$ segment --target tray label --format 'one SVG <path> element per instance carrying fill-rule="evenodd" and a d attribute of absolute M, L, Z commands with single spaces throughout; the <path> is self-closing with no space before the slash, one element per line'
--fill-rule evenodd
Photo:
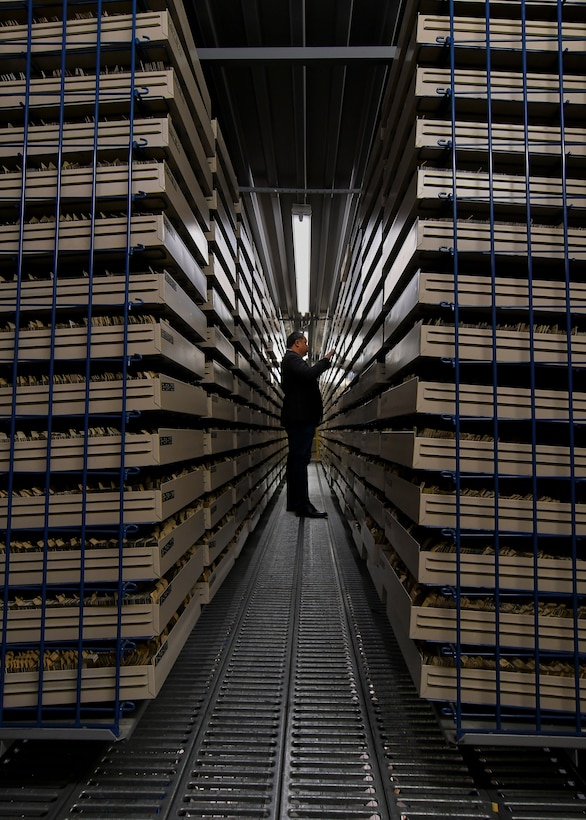
<path fill-rule="evenodd" d="M 154 662 L 155 666 L 157 666 L 162 659 L 166 653 L 168 648 L 168 643 L 166 642 L 160 649 L 156 656 L 155 655 Z"/>
<path fill-rule="evenodd" d="M 173 547 L 175 542 L 174 540 L 174 536 L 173 536 L 169 538 L 169 540 L 162 546 L 161 551 L 161 556 L 163 556 Z"/>
<path fill-rule="evenodd" d="M 170 583 L 166 589 L 162 594 L 159 599 L 159 605 L 162 605 L 171 592 L 172 590 L 172 583 Z"/>

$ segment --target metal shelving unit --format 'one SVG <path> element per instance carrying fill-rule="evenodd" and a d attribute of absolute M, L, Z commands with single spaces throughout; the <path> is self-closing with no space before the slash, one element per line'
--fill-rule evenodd
<path fill-rule="evenodd" d="M 0 347 L 0 456 L 4 473 L 0 490 L 2 608 L 0 664 L 0 737 L 126 737 L 145 701 L 156 697 L 201 613 L 227 575 L 282 475 L 284 439 L 278 423 L 279 394 L 267 354 L 283 335 L 238 206 L 238 190 L 180 3 L 96 2 L 5 2 L 0 15 L 1 100 L 0 253 L 2 260 Z M 236 329 L 238 276 L 246 279 L 261 339 L 252 358 Z M 243 354 L 254 364 L 256 377 L 236 365 Z M 240 264 L 244 250 L 254 257 L 249 270 Z"/>
<path fill-rule="evenodd" d="M 330 375 L 323 451 L 332 487 L 354 524 L 355 541 L 368 566 L 420 695 L 437 703 L 454 738 L 463 743 L 584 745 L 583 536 L 583 365 L 584 311 L 579 295 L 584 264 L 584 104 L 586 9 L 585 3 L 484 2 L 453 0 L 445 3 L 413 2 L 406 9 L 400 44 L 401 58 L 393 68 L 384 109 L 380 143 L 375 147 L 368 172 L 368 196 L 355 226 L 351 261 L 325 346 L 345 350 L 345 375 Z M 363 322 L 349 326 L 346 317 L 363 315 Z"/>

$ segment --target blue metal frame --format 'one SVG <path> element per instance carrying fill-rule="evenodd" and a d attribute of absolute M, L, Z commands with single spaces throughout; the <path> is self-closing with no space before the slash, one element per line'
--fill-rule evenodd
<path fill-rule="evenodd" d="M 559 99 L 561 190 L 564 244 L 562 260 L 565 290 L 565 317 L 560 321 L 564 326 L 567 361 L 556 363 L 557 373 L 562 367 L 567 374 L 568 417 L 559 421 L 567 430 L 570 470 L 569 478 L 561 481 L 562 492 L 569 496 L 572 592 L 558 595 L 573 611 L 573 652 L 553 652 L 540 645 L 538 606 L 541 598 L 538 563 L 540 548 L 547 537 L 540 533 L 538 501 L 542 485 L 538 473 L 537 449 L 539 441 L 536 407 L 536 396 L 539 370 L 535 355 L 536 305 L 534 299 L 533 221 L 531 187 L 530 140 L 530 90 L 528 86 L 527 3 L 521 0 L 522 59 L 526 245 L 526 266 L 528 293 L 527 311 L 529 350 L 527 373 L 531 402 L 530 419 L 532 516 L 533 588 L 524 596 L 517 592 L 517 596 L 531 600 L 534 608 L 534 646 L 529 650 L 512 651 L 501 646 L 500 606 L 510 593 L 501 577 L 499 553 L 503 539 L 515 538 L 500 522 L 499 500 L 502 486 L 499 464 L 498 443 L 502 426 L 498 410 L 499 369 L 498 354 L 498 326 L 501 310 L 497 305 L 497 273 L 499 258 L 495 242 L 496 215 L 494 191 L 493 100 L 491 25 L 491 3 L 485 0 L 487 167 L 489 194 L 487 200 L 490 235 L 489 261 L 491 281 L 492 358 L 490 368 L 493 393 L 493 415 L 492 424 L 494 468 L 492 487 L 494 494 L 494 578 L 495 647 L 465 647 L 462 623 L 462 596 L 476 591 L 464 589 L 461 561 L 462 540 L 479 534 L 465 530 L 462 519 L 460 496 L 465 475 L 461 463 L 460 440 L 463 425 L 469 422 L 461 412 L 460 387 L 467 362 L 461 356 L 459 326 L 462 318 L 458 292 L 461 263 L 458 245 L 460 209 L 457 195 L 459 164 L 457 129 L 457 99 L 456 76 L 459 43 L 455 40 L 456 0 L 449 0 L 450 25 L 449 50 L 451 81 L 450 96 L 451 136 L 454 304 L 454 370 L 456 407 L 453 421 L 456 435 L 456 468 L 454 478 L 456 493 L 456 526 L 453 535 L 456 546 L 456 583 L 453 592 L 456 602 L 456 639 L 453 647 L 445 647 L 444 651 L 453 657 L 456 669 L 456 696 L 451 708 L 458 740 L 485 734 L 494 741 L 498 735 L 504 743 L 507 736 L 548 737 L 584 738 L 586 716 L 581 713 L 580 684 L 580 665 L 586 651 L 579 644 L 578 611 L 581 601 L 577 580 L 578 543 L 580 538 L 577 523 L 577 489 L 579 481 L 575 459 L 576 437 L 573 399 L 575 384 L 575 367 L 572 355 L 573 312 L 571 299 L 572 267 L 570 258 L 567 153 L 565 126 L 566 108 L 564 89 L 564 38 L 562 28 L 565 2 L 557 1 L 557 67 L 559 78 Z M 540 663 L 553 657 L 561 657 L 573 664 L 575 714 L 553 713 L 542 704 Z M 533 705 L 521 710 L 514 710 L 502 703 L 500 661 L 515 654 L 532 660 L 535 665 L 535 694 Z M 463 692 L 463 656 L 472 652 L 492 658 L 494 662 L 495 686 L 494 708 L 480 709 L 469 704 Z"/>
<path fill-rule="evenodd" d="M 122 376 L 122 399 L 120 412 L 115 415 L 121 434 L 121 453 L 118 474 L 119 498 L 119 521 L 115 530 L 118 546 L 118 578 L 114 586 L 117 598 L 118 618 L 115 640 L 98 646 L 84 634 L 83 601 L 87 590 L 86 571 L 86 545 L 89 537 L 98 532 L 103 535 L 105 530 L 87 523 L 88 486 L 95 475 L 89 464 L 89 433 L 92 422 L 90 403 L 92 332 L 92 296 L 98 250 L 95 243 L 99 208 L 97 187 L 102 46 L 101 26 L 103 7 L 110 0 L 96 0 L 97 44 L 95 58 L 94 132 L 93 136 L 90 235 L 88 255 L 88 283 L 86 352 L 85 359 L 85 409 L 79 425 L 84 437 L 82 468 L 80 472 L 82 523 L 73 533 L 80 540 L 80 576 L 75 591 L 80 601 L 80 617 L 76 641 L 56 644 L 46 638 L 48 596 L 60 588 L 48 583 L 49 539 L 69 528 L 56 526 L 50 517 L 51 435 L 54 428 L 53 409 L 58 315 L 58 283 L 65 252 L 60 249 L 60 216 L 63 208 L 62 195 L 63 144 L 66 121 L 66 48 L 61 48 L 57 159 L 57 191 L 55 203 L 55 229 L 52 259 L 53 277 L 50 317 L 51 325 L 48 367 L 48 412 L 43 422 L 47 430 L 47 450 L 44 475 L 44 522 L 38 533 L 44 544 L 42 578 L 39 593 L 41 600 L 40 642 L 34 646 L 39 650 L 39 664 L 37 702 L 35 708 L 14 710 L 4 705 L 7 653 L 26 646 L 0 642 L 0 735 L 3 727 L 22 729 L 22 736 L 33 730 L 68 731 L 81 736 L 86 732 L 117 737 L 121 735 L 121 721 L 134 707 L 120 696 L 123 660 L 130 643 L 122 637 L 122 608 L 127 589 L 123 576 L 123 550 L 127 533 L 135 528 L 125 524 L 125 493 L 129 472 L 125 463 L 125 443 L 129 412 L 127 406 L 127 377 L 134 362 L 129 356 L 129 338 L 130 288 L 132 245 L 134 121 L 136 101 L 137 0 L 132 0 L 132 29 L 129 44 L 130 84 L 127 102 L 129 127 L 128 143 L 119 147 L 127 152 L 128 176 L 126 199 L 126 249 L 124 255 L 125 286 L 123 303 L 119 306 L 123 316 L 123 351 L 119 366 Z M 10 590 L 10 546 L 14 537 L 13 516 L 13 496 L 15 485 L 15 436 L 18 422 L 17 381 L 19 375 L 22 283 L 25 273 L 25 232 L 27 197 L 28 138 L 31 115 L 31 86 L 33 78 L 32 45 L 35 0 L 26 0 L 28 27 L 22 156 L 21 160 L 22 172 L 15 320 L 9 457 L 4 595 L 4 601 L 8 602 Z M 43 692 L 46 674 L 44 663 L 45 651 L 66 647 L 77 652 L 76 692 L 74 705 L 51 707 L 43 704 Z M 112 652 L 115 656 L 115 694 L 111 705 L 86 705 L 83 701 L 83 652 L 88 649 Z M 77 4 L 76 0 L 62 0 L 62 40 L 66 41 L 68 7 Z M 5 635 L 8 629 L 8 605 L 3 608 L 2 625 Z"/>

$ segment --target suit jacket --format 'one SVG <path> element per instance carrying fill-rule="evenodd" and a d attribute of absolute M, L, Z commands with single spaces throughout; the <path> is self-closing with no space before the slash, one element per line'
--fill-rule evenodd
<path fill-rule="evenodd" d="M 292 350 L 287 350 L 281 364 L 281 380 L 284 396 L 281 414 L 281 421 L 284 427 L 301 426 L 316 426 L 322 421 L 323 405 L 318 380 L 321 374 L 330 367 L 331 361 L 326 358 L 320 359 L 315 365 L 311 366 L 299 355 Z"/>

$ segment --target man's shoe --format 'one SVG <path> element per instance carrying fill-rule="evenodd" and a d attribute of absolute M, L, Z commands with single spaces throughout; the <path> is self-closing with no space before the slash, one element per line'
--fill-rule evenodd
<path fill-rule="evenodd" d="M 296 513 L 298 517 L 319 518 L 328 518 L 328 513 L 317 510 L 313 504 L 310 504 L 303 507 Z"/>

